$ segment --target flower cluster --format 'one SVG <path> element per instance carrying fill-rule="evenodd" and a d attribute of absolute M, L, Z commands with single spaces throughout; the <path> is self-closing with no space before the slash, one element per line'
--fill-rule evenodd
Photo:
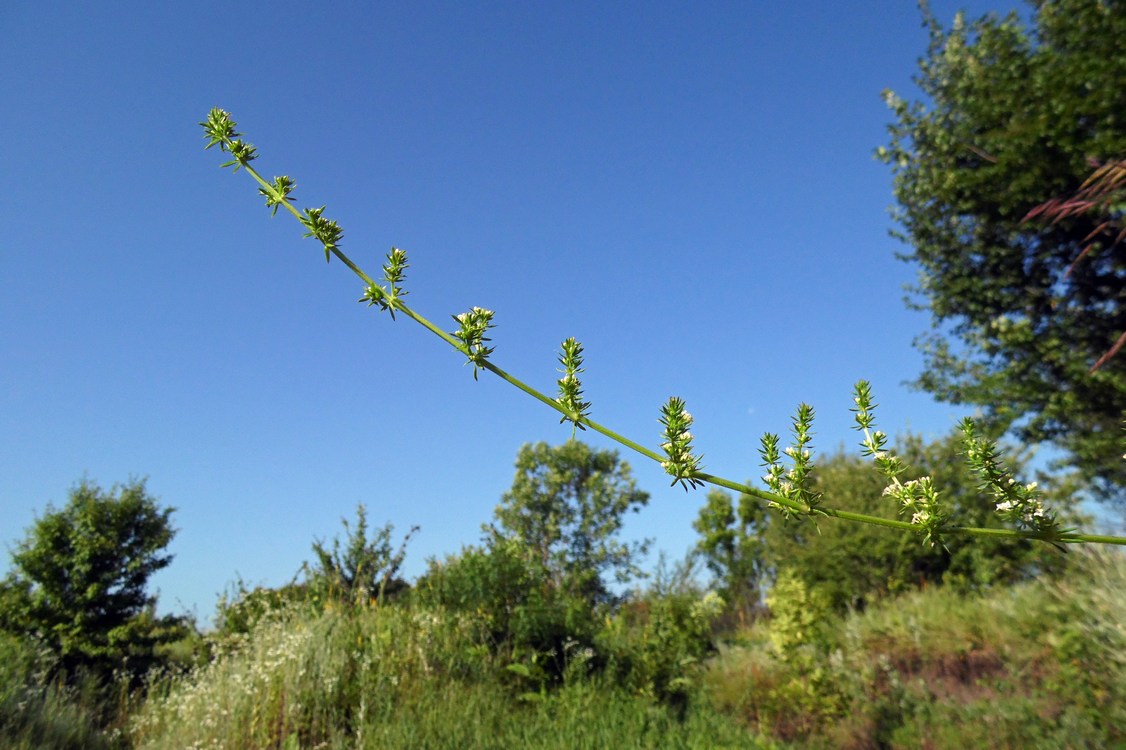
<path fill-rule="evenodd" d="M 928 475 L 916 480 L 910 480 L 901 484 L 897 480 L 885 488 L 884 495 L 891 496 L 901 504 L 901 512 L 911 513 L 910 522 L 916 526 L 925 543 L 932 547 L 942 544 L 942 532 L 948 518 L 941 506 L 938 491 Z"/>
<path fill-rule="evenodd" d="M 963 447 L 967 464 L 979 477 L 981 490 L 990 492 L 997 501 L 996 510 L 1000 517 L 1029 530 L 1054 536 L 1062 533 L 1056 515 L 1044 507 L 1036 482 L 1025 484 L 1018 482 L 1001 462 L 1001 454 L 995 442 L 979 437 L 976 432 L 976 426 L 972 419 L 966 418 L 958 425 L 963 435 Z"/>
<path fill-rule="evenodd" d="M 475 306 L 471 310 L 451 317 L 460 324 L 460 329 L 451 333 L 461 344 L 461 349 L 466 355 L 469 363 L 474 365 L 474 380 L 478 378 L 478 371 L 495 349 L 484 344 L 490 340 L 485 334 L 487 330 L 494 327 L 491 321 L 495 312 Z"/>
<path fill-rule="evenodd" d="M 276 177 L 273 184 L 268 187 L 259 187 L 259 194 L 266 198 L 266 206 L 273 209 L 271 215 L 276 215 L 278 207 L 292 201 L 290 194 L 296 186 L 296 182 L 286 175 Z"/>
<path fill-rule="evenodd" d="M 382 310 L 390 313 L 392 319 L 395 320 L 395 307 L 399 299 L 409 294 L 399 286 L 405 277 L 405 270 L 409 267 L 406 252 L 393 246 L 387 255 L 387 263 L 383 264 L 384 278 L 390 285 L 386 289 L 374 282 L 368 285 L 359 301 L 367 301 L 369 306 L 378 304 Z"/>
<path fill-rule="evenodd" d="M 871 394 L 870 383 L 861 379 L 854 387 L 854 411 L 856 427 L 864 435 L 861 444 L 863 455 L 870 456 L 888 483 L 883 492 L 884 496 L 890 496 L 900 504 L 900 512 L 911 513 L 911 523 L 916 526 L 925 543 L 933 547 L 942 543 L 941 532 L 949 517 L 942 510 L 938 492 L 929 476 L 903 482 L 898 478 L 907 469 L 902 461 L 888 450 L 886 433 L 875 429 L 874 411 L 876 407 Z"/>
<path fill-rule="evenodd" d="M 769 490 L 777 495 L 788 497 L 791 489 L 791 484 L 785 477 L 785 468 L 780 464 L 781 454 L 779 450 L 779 438 L 777 434 L 767 432 L 763 434 L 761 441 L 760 454 L 767 472 L 762 478 Z M 788 518 L 794 512 L 790 508 L 771 501 L 769 507 L 782 511 Z"/>
<path fill-rule="evenodd" d="M 256 150 L 254 146 L 240 139 L 241 135 L 236 129 L 236 124 L 231 118 L 229 113 L 219 108 L 214 108 L 209 112 L 208 119 L 200 124 L 205 130 L 204 137 L 209 141 L 205 149 L 209 149 L 216 145 L 220 146 L 221 151 L 230 153 L 234 158 L 230 161 L 223 163 L 221 167 L 233 166 L 236 173 L 240 167 L 245 167 L 253 160 L 257 158 Z"/>
<path fill-rule="evenodd" d="M 330 253 L 337 250 L 343 231 L 337 222 L 323 217 L 324 206 L 317 208 L 306 208 L 299 221 L 309 230 L 303 237 L 313 237 L 319 240 L 324 246 L 326 262 L 330 260 Z"/>
<path fill-rule="evenodd" d="M 906 468 L 900 459 L 887 450 L 887 434 L 874 429 L 874 410 L 876 406 L 873 402 L 869 383 L 861 379 L 854 387 L 854 400 L 855 408 L 851 409 L 855 416 L 856 428 L 863 433 L 863 439 L 861 443 L 863 455 L 872 457 L 880 472 L 890 481 L 897 482 L 897 478 Z"/>
<path fill-rule="evenodd" d="M 685 490 L 704 485 L 702 481 L 696 478 L 695 474 L 701 470 L 701 457 L 694 455 L 691 443 L 694 437 L 689 430 L 693 420 L 692 415 L 686 410 L 684 400 L 675 396 L 669 398 L 667 403 L 662 406 L 660 422 L 664 428 L 662 446 L 667 458 L 660 463 L 665 472 L 674 477 L 673 484 L 680 483 Z"/>
<path fill-rule="evenodd" d="M 573 425 L 572 438 L 576 428 L 586 430 L 581 420 L 587 418 L 592 403 L 583 400 L 582 386 L 578 374 L 583 372 L 582 360 L 583 347 L 574 337 L 562 341 L 559 362 L 562 366 L 563 376 L 557 381 L 559 395 L 555 400 L 567 413 L 559 422 L 571 421 Z"/>
<path fill-rule="evenodd" d="M 806 514 L 815 512 L 821 496 L 810 488 L 810 478 L 814 467 L 809 446 L 812 437 L 813 407 L 802 402 L 799 406 L 792 424 L 793 444 L 780 452 L 778 435 L 766 432 L 761 439 L 760 454 L 767 472 L 762 479 L 772 492 L 801 507 Z M 798 514 L 794 507 L 771 501 L 769 506 L 782 512 L 785 517 L 792 518 Z M 791 460 L 791 468 L 786 471 L 781 462 L 783 453 Z"/>

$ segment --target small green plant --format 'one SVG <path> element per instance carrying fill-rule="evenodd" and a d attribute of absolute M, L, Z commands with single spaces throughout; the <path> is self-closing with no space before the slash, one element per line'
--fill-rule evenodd
<path fill-rule="evenodd" d="M 553 398 L 498 367 L 491 359 L 496 349 L 485 334 L 494 328 L 494 312 L 480 307 L 452 316 L 459 328 L 448 333 L 408 306 L 403 299 L 407 293 L 402 287 L 408 262 L 404 250 L 392 248 L 383 267 L 384 287 L 365 272 L 340 249 L 343 231 L 337 223 L 324 217 L 325 207 L 298 210 L 292 205 L 295 182 L 286 175 L 268 183 L 250 164 L 257 159 L 257 150 L 243 139 L 229 113 L 214 107 L 202 125 L 207 145 L 232 155 L 222 166 L 245 170 L 259 185 L 259 192 L 274 213 L 282 206 L 307 229 L 305 235 L 321 243 L 327 260 L 336 257 L 361 279 L 365 287 L 360 300 L 394 315 L 401 314 L 415 321 L 462 354 L 473 367 L 474 378 L 484 369 L 560 413 L 573 429 L 591 429 L 660 464 L 676 484 L 688 489 L 710 484 L 756 497 L 790 517 L 815 516 L 872 524 L 917 534 L 926 544 L 937 545 L 945 535 L 988 536 L 1040 540 L 1058 544 L 1083 542 L 1126 545 L 1126 537 L 1084 534 L 1049 523 L 1037 523 L 1018 529 L 989 529 L 956 525 L 947 516 L 937 488 L 923 479 L 901 484 L 896 479 L 901 469 L 887 453 L 884 434 L 873 430 L 871 392 L 865 381 L 856 386 L 857 419 L 866 436 L 865 448 L 887 474 L 889 492 L 910 515 L 910 520 L 899 520 L 840 510 L 823 503 L 824 498 L 812 490 L 810 480 L 814 467 L 810 443 L 814 410 L 803 403 L 794 420 L 794 443 L 780 452 L 777 435 L 764 435 L 762 451 L 767 471 L 767 491 L 703 472 L 702 456 L 696 452 L 690 428 L 694 421 L 683 400 L 673 395 L 661 408 L 659 421 L 663 428 L 658 453 L 591 419 L 591 403 L 582 399 L 582 345 L 571 337 L 562 343 L 560 359 L 564 376 L 557 381 L 559 395 Z M 989 491 L 1005 491 L 996 477 L 971 460 Z M 998 512 L 1011 514 L 1016 506 L 1002 508 L 998 502 Z M 782 466 L 782 455 L 789 457 L 791 469 Z M 1015 512 L 1022 513 L 1028 505 L 1023 503 Z"/>

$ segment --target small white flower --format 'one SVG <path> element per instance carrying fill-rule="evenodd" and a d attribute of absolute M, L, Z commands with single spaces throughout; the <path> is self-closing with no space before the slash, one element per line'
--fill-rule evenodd
<path fill-rule="evenodd" d="M 1010 500 L 997 504 L 996 509 L 999 512 L 1007 512 L 1011 510 L 1015 507 L 1015 503 Z"/>

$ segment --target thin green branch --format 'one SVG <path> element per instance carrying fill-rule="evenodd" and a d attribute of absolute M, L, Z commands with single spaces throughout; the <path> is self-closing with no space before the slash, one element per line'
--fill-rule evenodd
<path fill-rule="evenodd" d="M 215 108 L 203 124 L 209 140 L 208 149 L 216 145 L 236 157 L 225 165 L 244 169 L 260 186 L 260 192 L 275 213 L 282 206 L 310 231 L 310 235 L 322 240 L 327 257 L 335 256 L 364 282 L 369 291 L 363 299 L 382 299 L 390 311 L 402 313 L 469 358 L 475 367 L 488 371 L 561 414 L 565 420 L 597 432 L 625 447 L 668 468 L 671 455 L 656 452 L 589 418 L 568 408 L 489 361 L 479 350 L 443 330 L 402 302 L 400 289 L 393 294 L 376 282 L 349 258 L 338 246 L 339 227 L 328 221 L 336 231 L 327 239 L 310 224 L 310 211 L 318 218 L 323 209 L 308 209 L 304 215 L 292 205 L 289 194 L 295 183 L 287 177 L 270 184 L 248 163 L 257 157 L 254 147 L 240 140 L 227 113 Z M 709 484 L 749 495 L 798 514 L 815 514 L 915 533 L 926 531 L 924 524 L 906 522 L 826 507 L 814 501 L 804 502 L 697 470 L 690 470 L 677 475 L 676 481 L 686 485 Z M 961 534 L 999 538 L 1040 540 L 1052 543 L 1089 543 L 1126 545 L 1126 537 L 1084 534 L 1067 531 L 1056 533 L 1022 530 L 951 526 L 941 528 L 943 534 Z M 690 465 L 695 457 L 688 453 L 682 460 L 681 466 Z M 806 424 L 799 434 L 799 442 L 806 440 Z M 870 452 L 879 450 L 873 442 Z M 865 435 L 872 441 L 872 432 Z"/>

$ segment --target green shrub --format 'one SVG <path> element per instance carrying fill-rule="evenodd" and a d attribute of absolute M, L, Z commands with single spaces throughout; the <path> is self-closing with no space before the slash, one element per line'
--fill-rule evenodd
<path fill-rule="evenodd" d="M 493 653 L 505 655 L 513 661 L 525 664 L 531 677 L 555 682 L 562 678 L 575 647 L 592 645 L 597 607 L 584 597 L 568 594 L 557 586 L 551 572 L 526 552 L 517 541 L 499 539 L 490 548 L 468 548 L 442 562 L 432 561 L 429 570 L 416 583 L 412 598 L 421 605 L 467 616 L 481 628 L 484 643 Z"/>
<path fill-rule="evenodd" d="M 700 598 L 687 593 L 660 592 L 647 594 L 625 603 L 613 617 L 608 617 L 595 639 L 595 658 L 605 665 L 606 678 L 632 692 L 683 709 L 696 686 L 696 678 L 704 666 L 704 659 L 715 650 L 711 627 L 724 608 L 724 602 L 717 594 L 709 593 Z"/>

